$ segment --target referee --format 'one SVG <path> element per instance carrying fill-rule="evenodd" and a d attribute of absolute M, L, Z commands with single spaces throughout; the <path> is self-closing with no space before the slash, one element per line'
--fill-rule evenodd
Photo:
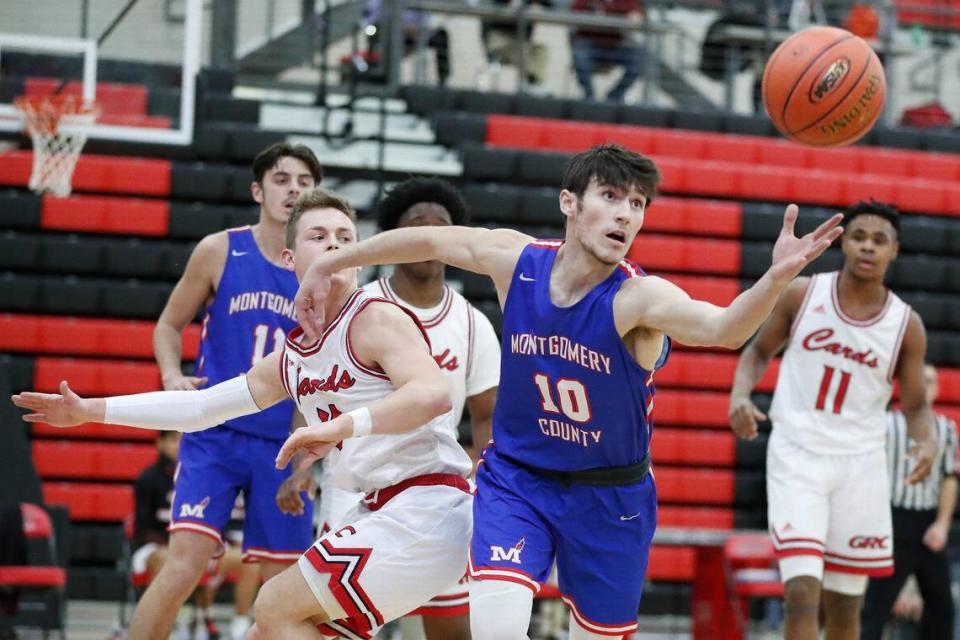
<path fill-rule="evenodd" d="M 957 498 L 957 436 L 955 423 L 942 415 L 936 416 L 939 453 L 930 474 L 923 482 L 912 485 L 905 483 L 909 473 L 907 453 L 914 444 L 907 436 L 905 417 L 899 412 L 889 412 L 887 416 L 887 458 L 890 477 L 894 540 L 894 576 L 870 579 L 862 614 L 862 640 L 880 640 L 894 602 L 908 577 L 914 574 L 924 603 L 918 638 L 924 640 L 937 639 L 952 640 L 954 611 L 948 560 L 945 549 Z M 937 371 L 927 364 L 924 373 L 928 403 L 932 406 L 938 394 Z"/>

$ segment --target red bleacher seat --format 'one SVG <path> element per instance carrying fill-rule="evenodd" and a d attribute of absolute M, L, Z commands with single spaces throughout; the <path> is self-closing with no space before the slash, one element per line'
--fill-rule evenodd
<path fill-rule="evenodd" d="M 72 180 L 73 188 L 78 191 L 87 191 L 162 196 L 169 195 L 171 183 L 171 163 L 165 160 L 104 156 L 88 154 L 82 154 L 78 162 Z M 0 154 L 0 184 L 23 187 L 27 186 L 32 168 L 32 151 L 13 150 Z"/>
<path fill-rule="evenodd" d="M 742 206 L 738 203 L 704 199 L 658 196 L 644 216 L 643 232 L 665 232 L 695 235 L 709 237 L 738 238 L 741 232 L 742 220 Z"/>
<path fill-rule="evenodd" d="M 68 508 L 71 520 L 121 522 L 134 508 L 133 487 L 128 484 L 82 483 L 49 481 L 42 484 L 44 502 L 53 505 L 62 505 Z"/>
<path fill-rule="evenodd" d="M 686 130 L 654 129 L 651 134 L 652 149 L 650 154 L 655 157 L 666 156 L 674 158 L 691 159 L 704 159 L 707 155 L 706 150 L 712 139 L 711 134 Z"/>
<path fill-rule="evenodd" d="M 579 152 L 604 142 L 606 138 L 603 125 L 589 122 L 550 121 L 543 129 L 541 144 L 542 148 L 549 150 L 565 152 Z"/>
<path fill-rule="evenodd" d="M 694 575 L 696 550 L 692 547 L 682 546 L 672 546 L 652 545 L 650 553 L 647 574 L 647 578 L 651 580 L 686 582 L 691 581 Z"/>
<path fill-rule="evenodd" d="M 658 426 L 669 425 L 708 427 L 726 429 L 730 426 L 727 417 L 728 401 L 728 393 L 665 389 L 658 388 L 656 392 L 654 418 Z M 658 440 L 660 431 L 654 437 L 654 441 Z M 670 359 L 681 357 L 675 353 Z"/>
<path fill-rule="evenodd" d="M 740 282 L 736 278 L 708 277 L 693 275 L 676 275 L 672 274 L 664 277 L 686 291 L 691 297 L 724 306 L 728 305 L 740 292 Z"/>
<path fill-rule="evenodd" d="M 736 354 L 688 352 L 674 352 L 670 358 L 669 365 L 658 371 L 654 379 L 659 388 L 665 387 L 680 387 L 698 389 L 728 390 L 732 382 L 737 358 Z M 773 391 L 779 365 L 779 360 L 772 362 L 758 386 L 759 391 Z"/>
<path fill-rule="evenodd" d="M 57 391 L 60 381 L 67 380 L 74 391 L 81 395 L 92 396 L 102 396 L 117 395 L 155 391 L 162 388 L 158 366 L 153 363 L 145 363 L 126 361 L 39 357 L 35 359 L 34 374 L 34 389 L 38 391 Z"/>
<path fill-rule="evenodd" d="M 818 149 L 808 157 L 808 166 L 812 169 L 821 170 L 832 174 L 838 171 L 850 173 L 861 173 L 863 153 L 860 147 L 846 147 L 844 148 Z"/>
<path fill-rule="evenodd" d="M 96 423 L 87 423 L 69 428 L 59 428 L 43 423 L 31 423 L 31 432 L 34 438 L 81 439 L 99 439 L 152 442 L 156 440 L 157 432 L 152 430 L 115 425 L 108 425 Z"/>
<path fill-rule="evenodd" d="M 926 180 L 916 179 L 914 180 L 895 180 L 894 196 L 890 201 L 899 208 L 920 211 L 938 211 L 943 209 L 946 197 L 946 190 L 938 188 L 937 184 Z"/>
<path fill-rule="evenodd" d="M 606 140 L 611 143 L 616 143 L 638 153 L 649 154 L 652 147 L 652 130 L 644 127 L 635 127 L 619 125 L 610 125 L 605 128 Z"/>
<path fill-rule="evenodd" d="M 148 89 L 143 85 L 97 82 L 96 87 L 96 101 L 102 114 L 121 115 L 147 115 Z M 53 93 L 61 83 L 61 79 L 51 78 L 31 77 L 24 80 L 24 94 L 29 96 L 49 95 Z M 82 95 L 82 84 L 78 81 L 71 81 L 61 90 L 61 95 L 71 95 L 78 96 Z"/>
<path fill-rule="evenodd" d="M 872 198 L 879 201 L 886 202 L 893 201 L 896 197 L 896 181 L 887 176 L 865 175 L 845 176 L 846 190 L 846 201 L 851 202 L 856 202 L 860 200 L 867 200 Z M 912 211 L 916 209 L 911 203 L 906 203 Z M 937 186 L 932 186 L 935 191 Z"/>
<path fill-rule="evenodd" d="M 734 518 L 733 509 L 720 507 L 661 505 L 658 508 L 658 526 L 666 527 L 700 528 L 717 529 L 732 529 L 734 525 Z"/>
<path fill-rule="evenodd" d="M 795 200 L 796 190 L 807 187 L 798 185 L 796 169 L 782 166 L 761 166 L 752 167 L 740 173 L 739 182 L 740 187 L 739 196 L 751 200 L 771 200 L 783 202 L 791 202 Z"/>
<path fill-rule="evenodd" d="M 712 141 L 707 145 L 703 158 L 707 160 L 753 164 L 759 161 L 761 145 L 760 139 L 754 136 L 738 135 L 725 135 L 722 140 Z"/>
<path fill-rule="evenodd" d="M 102 443 L 75 441 L 36 440 L 32 442 L 32 459 L 38 474 L 44 479 L 113 480 L 135 480 L 143 470 L 154 462 L 157 457 L 156 447 L 148 444 Z"/>
<path fill-rule="evenodd" d="M 725 162 L 705 161 L 688 161 L 689 163 L 682 188 L 682 192 L 708 196 L 739 197 L 741 188 L 741 178 L 742 172 L 739 165 Z M 658 163 L 662 159 L 656 158 Z"/>
<path fill-rule="evenodd" d="M 137 358 L 153 358 L 152 336 L 155 324 L 147 321 L 119 320 L 0 313 L 0 350 L 20 352 L 71 355 L 107 356 Z M 183 358 L 194 359 L 198 350 L 200 329 L 199 325 L 189 325 L 183 333 Z"/>
<path fill-rule="evenodd" d="M 698 465 L 732 467 L 735 463 L 736 442 L 733 434 L 729 432 L 706 431 L 697 429 L 678 429 L 658 428 L 651 444 L 653 459 L 662 464 Z"/>
<path fill-rule="evenodd" d="M 806 168 L 811 166 L 811 158 L 817 151 L 810 147 L 786 140 L 764 139 L 759 145 L 759 152 L 757 164 L 783 168 Z"/>
<path fill-rule="evenodd" d="M 633 244 L 627 257 L 646 270 L 658 270 L 729 275 L 738 275 L 740 270 L 740 243 L 732 240 L 708 240 L 697 238 L 685 238 L 652 234 L 644 234 Z"/>
<path fill-rule="evenodd" d="M 48 230 L 60 230 L 146 236 L 166 236 L 169 228 L 169 205 L 165 201 L 124 198 L 74 195 L 68 198 L 57 198 L 46 196 L 42 199 L 41 220 L 41 227 Z"/>
<path fill-rule="evenodd" d="M 486 140 L 490 145 L 531 149 L 540 149 L 543 143 L 543 128 L 542 121 L 537 118 L 524 118 L 491 114 L 487 118 L 487 129 Z"/>
<path fill-rule="evenodd" d="M 683 503 L 703 505 L 731 505 L 734 499 L 734 471 L 724 469 L 687 468 L 657 465 L 655 469 L 659 501 L 666 503 Z"/>

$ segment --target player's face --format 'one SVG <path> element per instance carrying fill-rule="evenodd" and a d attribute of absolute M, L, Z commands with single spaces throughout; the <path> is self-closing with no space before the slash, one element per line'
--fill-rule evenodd
<path fill-rule="evenodd" d="M 282 255 L 287 265 L 293 269 L 299 281 L 313 261 L 324 252 L 338 249 L 357 242 L 357 230 L 353 221 L 340 210 L 332 208 L 307 210 L 298 221 L 293 251 L 285 249 Z M 332 279 L 334 284 L 356 280 L 358 269 L 351 268 L 334 273 Z"/>
<path fill-rule="evenodd" d="M 635 187 L 624 189 L 600 183 L 593 178 L 581 199 L 577 199 L 575 195 L 566 191 L 560 194 L 561 209 L 567 217 L 567 241 L 574 240 L 593 257 L 606 265 L 614 265 L 624 258 L 643 223 L 646 203 L 646 195 Z"/>
<path fill-rule="evenodd" d="M 261 210 L 273 221 L 284 225 L 288 219 L 294 203 L 301 194 L 315 186 L 315 181 L 306 163 L 294 157 L 284 156 L 279 159 L 275 166 L 269 169 L 264 175 L 262 183 L 253 182 L 252 193 L 255 201 L 261 205 Z"/>
<path fill-rule="evenodd" d="M 889 265 L 897 255 L 899 247 L 896 232 L 891 223 L 879 216 L 868 214 L 855 216 L 847 225 L 842 240 L 842 248 L 845 258 L 845 269 L 855 277 L 867 280 L 882 280 Z"/>
<path fill-rule="evenodd" d="M 446 226 L 452 226 L 452 219 L 448 211 L 440 204 L 424 202 L 416 204 L 405 212 L 400 218 L 397 224 L 398 228 L 413 227 Z M 438 261 L 425 261 L 423 262 L 398 265 L 397 268 L 405 271 L 416 279 L 427 280 L 443 276 L 445 265 Z"/>

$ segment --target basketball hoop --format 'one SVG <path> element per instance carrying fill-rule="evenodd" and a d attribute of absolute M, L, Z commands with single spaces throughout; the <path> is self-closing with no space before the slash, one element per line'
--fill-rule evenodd
<path fill-rule="evenodd" d="M 60 197 L 69 196 L 72 186 L 71 179 L 78 159 L 88 135 L 87 127 L 94 124 L 99 111 L 95 104 L 83 101 L 79 96 L 69 95 L 18 96 L 14 102 L 23 119 L 33 145 L 33 166 L 28 188 L 39 194 L 47 193 Z"/>

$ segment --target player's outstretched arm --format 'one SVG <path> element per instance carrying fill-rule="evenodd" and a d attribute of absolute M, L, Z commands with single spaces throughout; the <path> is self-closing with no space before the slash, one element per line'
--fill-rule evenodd
<path fill-rule="evenodd" d="M 771 267 L 753 286 L 739 295 L 725 308 L 702 301 L 692 299 L 678 287 L 660 278 L 652 277 L 636 279 L 628 282 L 629 288 L 635 290 L 624 297 L 624 317 L 631 327 L 641 327 L 662 332 L 679 342 L 693 346 L 719 346 L 734 349 L 741 347 L 752 336 L 771 313 L 781 294 L 806 265 L 822 254 L 843 231 L 839 226 L 843 214 L 837 214 L 813 231 L 800 238 L 795 237 L 794 227 L 798 212 L 796 205 L 788 205 L 780 235 L 774 247 Z"/>
<path fill-rule="evenodd" d="M 368 366 L 381 368 L 394 387 L 394 391 L 364 408 L 344 414 L 326 423 L 300 428 L 293 433 L 283 445 L 277 457 L 277 468 L 285 467 L 296 452 L 301 450 L 305 453 L 299 464 L 302 469 L 325 455 L 338 442 L 347 438 L 374 434 L 379 435 L 404 433 L 417 428 L 449 410 L 451 405 L 449 388 L 429 350 L 429 345 L 411 317 L 393 304 L 369 304 L 354 320 L 350 329 L 350 340 L 357 358 Z"/>
<path fill-rule="evenodd" d="M 57 427 L 70 427 L 89 422 L 122 425 L 155 430 L 200 431 L 220 424 L 226 420 L 251 414 L 278 402 L 283 398 L 284 389 L 277 375 L 279 367 L 279 353 L 274 353 L 260 361 L 249 373 L 200 391 L 165 391 L 104 398 L 82 398 L 72 391 L 66 381 L 60 382 L 60 394 L 26 392 L 11 396 L 15 405 L 31 412 L 22 416 L 25 422 L 44 422 Z"/>
<path fill-rule="evenodd" d="M 396 229 L 380 233 L 357 244 L 326 252 L 317 258 L 304 275 L 295 301 L 297 317 L 308 337 L 315 340 L 323 326 L 322 303 L 329 289 L 329 275 L 342 269 L 384 264 L 396 264 L 435 260 L 463 269 L 490 276 L 502 295 L 506 292 L 521 249 L 533 239 L 516 231 L 505 229 L 492 230 L 472 227 L 453 226 L 449 227 L 419 227 Z"/>
<path fill-rule="evenodd" d="M 926 352 L 926 333 L 922 320 L 916 312 L 911 311 L 898 358 L 897 375 L 900 386 L 901 409 L 906 420 L 908 435 L 915 443 L 907 455 L 912 460 L 913 468 L 907 479 L 908 484 L 920 483 L 930 472 L 939 449 L 937 438 L 933 412 L 927 401 L 923 372 Z"/>

